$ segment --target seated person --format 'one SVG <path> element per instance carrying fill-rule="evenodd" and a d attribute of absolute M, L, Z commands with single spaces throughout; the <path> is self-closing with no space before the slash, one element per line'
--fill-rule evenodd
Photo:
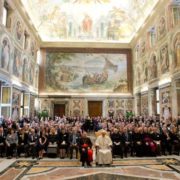
<path fill-rule="evenodd" d="M 28 144 L 29 150 L 31 154 L 33 159 L 36 157 L 37 157 L 37 146 L 39 137 L 38 136 L 36 132 L 35 134 L 35 129 L 30 129 L 30 132 L 28 136 Z"/>
<path fill-rule="evenodd" d="M 47 139 L 45 133 L 45 131 L 42 131 L 39 137 L 38 142 L 38 151 L 39 159 L 42 159 L 43 157 L 43 155 L 45 152 L 47 144 Z"/>
<path fill-rule="evenodd" d="M 69 136 L 70 152 L 70 159 L 72 159 L 73 155 L 73 151 L 75 148 L 76 154 L 76 160 L 78 157 L 78 153 L 79 141 L 80 137 L 79 134 L 78 134 L 76 129 L 74 128 L 72 131 L 72 132 Z"/>
<path fill-rule="evenodd" d="M 10 128 L 6 138 L 7 153 L 7 158 L 12 158 L 13 156 L 13 151 L 16 150 L 18 143 L 18 138 L 17 134 L 14 129 L 11 128 L 11 130 Z"/>
<path fill-rule="evenodd" d="M 123 149 L 125 141 L 125 137 L 123 132 L 122 134 L 122 130 L 121 133 L 118 129 L 114 129 L 114 131 L 111 135 L 111 137 L 113 144 L 112 151 L 113 149 L 113 156 L 118 155 L 122 156 L 120 157 L 123 158 Z"/>
<path fill-rule="evenodd" d="M 80 161 L 82 162 L 82 166 L 86 165 L 85 164 L 86 161 L 87 166 L 91 166 L 91 164 L 90 164 L 92 161 L 92 143 L 89 137 L 87 137 L 87 133 L 85 132 L 83 132 L 82 136 L 81 136 L 79 145 L 79 149 L 81 156 Z"/>
<path fill-rule="evenodd" d="M 20 130 L 19 128 L 18 137 L 18 143 L 17 152 L 17 156 L 20 157 L 21 153 L 25 153 L 26 158 L 27 157 L 28 145 L 28 134 L 26 133 L 25 132 L 23 128 L 21 128 Z"/>
<path fill-rule="evenodd" d="M 53 157 L 57 156 L 57 147 L 58 137 L 57 130 L 53 127 L 51 127 L 50 131 L 47 137 L 48 141 L 47 153 L 49 157 Z"/>
<path fill-rule="evenodd" d="M 102 130 L 100 131 L 101 133 L 97 138 L 95 142 L 95 145 L 97 149 L 97 155 L 96 160 L 99 165 L 110 165 L 112 162 L 112 154 L 111 149 L 112 145 L 112 141 L 105 130 Z"/>
<path fill-rule="evenodd" d="M 68 144 L 68 134 L 65 129 L 62 129 L 60 133 L 59 134 L 58 139 L 58 143 L 60 155 L 61 160 L 62 159 L 64 159 L 66 154 L 67 154 Z"/>

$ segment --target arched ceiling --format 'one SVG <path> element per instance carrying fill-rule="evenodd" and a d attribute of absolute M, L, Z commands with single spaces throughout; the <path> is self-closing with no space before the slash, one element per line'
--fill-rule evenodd
<path fill-rule="evenodd" d="M 129 43 L 142 25 L 146 19 L 150 14 L 155 6 L 158 2 L 158 0 L 21 0 L 24 7 L 40 36 L 43 42 L 62 42 L 60 41 L 67 42 L 107 42 Z"/>

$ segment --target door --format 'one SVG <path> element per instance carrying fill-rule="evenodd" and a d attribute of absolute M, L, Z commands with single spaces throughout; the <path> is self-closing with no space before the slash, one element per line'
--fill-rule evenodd
<path fill-rule="evenodd" d="M 65 104 L 54 104 L 54 116 L 63 117 L 64 114 L 65 116 Z"/>
<path fill-rule="evenodd" d="M 88 108 L 89 116 L 92 117 L 102 116 L 102 101 L 88 101 Z"/>

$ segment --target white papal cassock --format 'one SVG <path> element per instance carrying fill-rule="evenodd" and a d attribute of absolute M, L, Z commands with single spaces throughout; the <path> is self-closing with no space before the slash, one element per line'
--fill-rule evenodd
<path fill-rule="evenodd" d="M 99 136 L 98 136 L 95 142 L 95 146 L 99 147 L 98 148 L 97 154 L 96 161 L 98 164 L 111 164 L 112 162 L 112 154 L 111 150 L 112 142 L 109 136 L 107 135 L 103 136 L 101 135 Z"/>

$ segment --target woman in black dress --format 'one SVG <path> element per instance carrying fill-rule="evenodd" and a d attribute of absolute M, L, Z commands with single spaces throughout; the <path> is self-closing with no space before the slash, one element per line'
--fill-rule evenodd
<path fill-rule="evenodd" d="M 66 153 L 67 155 L 68 143 L 68 133 L 64 130 L 66 129 L 62 129 L 59 134 L 58 141 L 59 150 L 60 156 L 61 159 L 65 158 Z"/>
<path fill-rule="evenodd" d="M 42 159 L 43 157 L 43 153 L 44 155 L 46 148 L 47 150 L 47 138 L 45 134 L 45 131 L 42 131 L 39 138 L 38 143 L 38 149 L 39 159 Z"/>

